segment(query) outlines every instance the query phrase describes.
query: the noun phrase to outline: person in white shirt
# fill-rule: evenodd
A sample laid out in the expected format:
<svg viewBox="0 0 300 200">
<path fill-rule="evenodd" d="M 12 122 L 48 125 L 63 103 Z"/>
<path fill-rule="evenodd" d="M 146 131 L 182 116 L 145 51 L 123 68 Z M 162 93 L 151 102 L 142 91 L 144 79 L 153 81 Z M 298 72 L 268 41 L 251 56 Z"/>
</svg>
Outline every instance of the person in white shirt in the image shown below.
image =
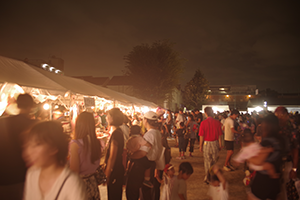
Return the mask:
<svg viewBox="0 0 300 200">
<path fill-rule="evenodd" d="M 142 187 L 148 181 L 153 185 L 154 175 L 154 171 L 156 167 L 156 163 L 159 161 L 163 151 L 162 140 L 160 131 L 158 129 L 159 126 L 157 114 L 151 111 L 144 114 L 143 124 L 147 130 L 144 136 L 144 140 L 146 140 L 147 144 L 142 146 L 139 150 L 134 152 L 130 157 L 133 164 L 131 168 L 128 172 L 128 178 L 126 188 L 126 195 L 127 199 L 134 200 L 139 200 L 139 189 L 142 188 L 143 199 L 147 200 L 152 198 L 151 188 L 147 187 Z M 150 172 L 151 176 L 147 177 L 145 174 L 146 168 L 147 170 L 150 165 Z M 148 154 L 145 157 L 145 152 Z"/>
<path fill-rule="evenodd" d="M 233 110 L 232 112 L 231 110 L 231 115 L 227 118 L 226 119 L 223 125 L 224 136 L 226 151 L 227 149 L 227 154 L 225 162 L 223 169 L 226 171 L 230 171 L 234 170 L 234 169 L 230 163 L 231 157 L 233 155 L 234 145 L 234 134 L 240 134 L 240 132 L 235 130 L 234 125 L 234 121 L 239 115 L 239 111 L 235 110 Z"/>
<path fill-rule="evenodd" d="M 174 178 L 171 188 L 171 196 L 170 200 L 187 200 L 187 187 L 186 180 L 192 175 L 194 171 L 192 165 L 188 162 L 182 162 L 179 166 L 179 174 L 175 177 Z"/>
<path fill-rule="evenodd" d="M 184 115 L 183 116 L 183 111 L 181 110 L 180 109 L 176 119 L 176 125 L 177 127 L 175 128 L 179 128 L 180 126 L 181 121 L 182 122 L 185 122 Z"/>
<path fill-rule="evenodd" d="M 27 138 L 26 146 L 24 154 L 24 158 L 31 167 L 28 171 L 26 176 L 24 196 L 24 200 L 32 200 L 36 199 L 41 200 L 86 200 L 87 198 L 85 185 L 79 176 L 66 167 L 66 163 L 68 154 L 68 136 L 64 133 L 60 122 L 48 121 L 46 122 L 42 122 L 34 126 L 28 134 L 26 138 Z"/>
<path fill-rule="evenodd" d="M 207 194 L 210 196 L 211 200 L 228 200 L 228 184 L 225 179 L 217 165 L 214 165 L 210 170 L 210 171 L 208 174 L 208 178 L 210 182 L 210 184 L 209 189 Z"/>
</svg>

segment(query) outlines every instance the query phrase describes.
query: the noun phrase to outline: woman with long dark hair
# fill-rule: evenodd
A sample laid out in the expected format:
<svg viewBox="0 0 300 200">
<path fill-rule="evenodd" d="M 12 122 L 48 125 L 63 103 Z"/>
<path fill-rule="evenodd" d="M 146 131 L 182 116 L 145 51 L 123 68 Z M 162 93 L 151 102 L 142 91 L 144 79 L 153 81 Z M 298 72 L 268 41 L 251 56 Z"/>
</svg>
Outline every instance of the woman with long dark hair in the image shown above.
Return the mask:
<svg viewBox="0 0 300 200">
<path fill-rule="evenodd" d="M 89 200 L 100 200 L 100 195 L 97 183 L 95 178 L 92 174 L 96 171 L 97 167 L 100 165 L 101 149 L 100 141 L 97 139 L 95 131 L 95 122 L 93 114 L 88 112 L 82 112 L 78 117 L 75 126 L 75 132 L 74 139 L 70 143 L 70 169 L 75 172 L 79 174 L 83 179 L 86 185 Z"/>
<path fill-rule="evenodd" d="M 122 200 L 122 189 L 124 177 L 124 167 L 122 161 L 123 161 L 122 157 L 124 146 L 124 138 L 123 133 L 120 127 L 123 123 L 124 119 L 124 115 L 119 108 L 112 108 L 108 113 L 106 118 L 109 126 L 111 127 L 112 133 L 110 139 L 108 143 L 108 147 L 105 160 L 106 166 L 105 173 L 107 177 L 107 188 L 108 200 Z"/>
</svg>

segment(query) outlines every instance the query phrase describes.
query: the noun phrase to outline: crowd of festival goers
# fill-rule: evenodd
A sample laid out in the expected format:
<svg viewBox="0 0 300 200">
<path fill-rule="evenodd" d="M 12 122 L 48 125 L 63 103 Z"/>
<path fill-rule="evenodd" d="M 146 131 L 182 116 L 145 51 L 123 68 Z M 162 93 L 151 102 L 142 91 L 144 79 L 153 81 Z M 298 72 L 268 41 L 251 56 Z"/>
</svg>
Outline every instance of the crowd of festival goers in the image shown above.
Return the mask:
<svg viewBox="0 0 300 200">
<path fill-rule="evenodd" d="M 161 109 L 147 112 L 142 115 L 138 113 L 133 116 L 127 116 L 118 108 L 114 108 L 106 112 L 94 112 L 83 111 L 79 114 L 73 127 L 64 117 L 63 112 L 58 110 L 53 112 L 53 120 L 42 120 L 32 115 L 32 109 L 35 105 L 31 96 L 27 94 L 20 94 L 17 101 L 20 114 L 13 116 L 1 116 L 0 121 L 0 157 L 1 161 L 0 180 L 0 199 L 51 200 L 55 199 L 94 200 L 100 199 L 99 185 L 96 174 L 101 164 L 105 177 L 104 184 L 107 188 L 107 200 L 121 200 L 124 187 L 127 200 L 178 200 L 187 200 L 187 187 L 186 182 L 193 173 L 193 166 L 184 160 L 188 157 L 192 159 L 196 143 L 203 155 L 205 176 L 203 180 L 198 181 L 204 184 L 209 184 L 208 196 L 214 200 L 220 199 L 225 200 L 229 198 L 228 189 L 228 183 L 224 177 L 223 172 L 229 173 L 242 167 L 246 174 L 244 181 L 246 186 L 248 199 L 286 199 L 297 198 L 298 193 L 295 189 L 295 183 L 297 176 L 299 145 L 300 115 L 296 113 L 290 114 L 285 107 L 278 107 L 274 113 L 265 111 L 243 114 L 236 110 L 215 114 L 211 107 L 206 107 L 203 114 L 197 109 L 185 113 L 181 110 L 175 113 Z M 171 150 L 168 141 L 175 141 L 175 148 L 179 155 L 173 159 L 182 160 L 177 170 L 171 163 Z M 219 157 L 219 152 L 224 148 L 227 152 L 224 165 L 220 167 L 216 163 Z M 97 137 L 96 128 L 101 128 L 108 136 L 105 142 Z M 241 149 L 234 155 L 234 151 L 237 147 Z"/>
</svg>

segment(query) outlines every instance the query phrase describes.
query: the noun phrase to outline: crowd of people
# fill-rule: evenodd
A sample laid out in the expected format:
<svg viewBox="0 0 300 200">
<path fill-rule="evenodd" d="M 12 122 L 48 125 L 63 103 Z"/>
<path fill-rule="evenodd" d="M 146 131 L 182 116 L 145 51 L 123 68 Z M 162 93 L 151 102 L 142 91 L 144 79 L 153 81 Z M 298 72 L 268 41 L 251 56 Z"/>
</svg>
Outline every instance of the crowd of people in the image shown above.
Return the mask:
<svg viewBox="0 0 300 200">
<path fill-rule="evenodd" d="M 247 183 L 248 187 L 247 194 L 249 199 L 287 199 L 291 195 L 286 186 L 297 179 L 297 169 L 298 165 L 300 117 L 299 113 L 291 114 L 283 107 L 278 107 L 274 113 L 263 111 L 259 113 L 243 114 L 236 110 L 215 114 L 211 107 L 206 107 L 203 114 L 197 109 L 184 113 L 182 109 L 174 113 L 158 108 L 156 112 L 150 111 L 143 115 L 137 114 L 132 117 L 126 115 L 118 108 L 113 108 L 106 112 L 95 113 L 83 111 L 78 115 L 74 127 L 66 126 L 66 119 L 54 112 L 52 120 L 44 120 L 33 119 L 31 113 L 35 103 L 29 94 L 20 94 L 17 100 L 20 115 L 0 117 L 0 160 L 5 161 L 1 165 L 0 194 L 2 199 L 23 199 L 27 200 L 38 199 L 62 199 L 95 200 L 100 199 L 99 182 L 97 174 L 101 169 L 104 175 L 103 182 L 107 187 L 107 199 L 116 200 L 121 200 L 124 187 L 127 200 L 150 199 L 161 200 L 182 200 L 187 199 L 187 188 L 186 181 L 194 172 L 192 165 L 188 162 L 182 161 L 177 170 L 171 163 L 171 149 L 168 143 L 168 139 L 174 139 L 179 152 L 177 160 L 185 160 L 186 156 L 193 157 L 195 142 L 199 143 L 199 150 L 203 153 L 204 163 L 204 183 L 209 185 L 208 195 L 213 199 L 229 199 L 228 184 L 223 175 L 223 171 L 229 172 L 236 170 L 239 164 L 244 164 L 244 169 L 253 175 Z M 98 138 L 95 130 L 99 127 L 109 134 L 106 144 Z M 227 151 L 224 165 L 221 167 L 216 165 L 220 152 L 224 147 Z M 241 147 L 239 153 L 233 156 L 235 147 Z M 189 146 L 189 155 L 185 154 Z"/>
<path fill-rule="evenodd" d="M 0 193 L 1 199 L 23 199 L 27 200 L 42 199 L 48 200 L 53 199 L 92 200 L 100 199 L 99 184 L 99 175 L 103 176 L 103 182 L 107 187 L 107 199 L 115 200 L 122 199 L 123 187 L 126 187 L 126 199 L 160 199 L 160 185 L 164 182 L 163 173 L 169 171 L 165 167 L 170 161 L 171 157 L 167 139 L 169 132 L 159 113 L 150 111 L 141 116 L 134 116 L 132 120 L 121 112 L 120 108 L 114 108 L 104 113 L 96 113 L 83 111 L 78 115 L 74 128 L 65 118 L 61 111 L 53 112 L 52 120 L 43 120 L 33 117 L 32 112 L 35 104 L 33 98 L 28 94 L 20 94 L 17 99 L 17 103 L 20 113 L 14 116 L 1 116 L 0 121 L 0 148 L 0 157 L 2 161 L 0 187 Z M 185 182 L 193 172 L 192 164 L 184 162 L 180 165 L 176 179 L 168 189 L 169 195 L 173 195 L 172 199 L 186 199 L 186 187 Z M 106 145 L 101 139 L 97 138 L 96 127 L 100 127 L 109 134 Z M 100 161 L 104 156 L 104 166 Z"/>
<path fill-rule="evenodd" d="M 211 185 L 208 194 L 212 199 L 228 199 L 228 184 L 222 175 L 222 171 L 230 172 L 238 169 L 238 164 L 244 164 L 244 169 L 249 180 L 246 184 L 248 186 L 247 193 L 249 199 L 299 199 L 298 191 L 295 188 L 295 183 L 298 179 L 297 177 L 300 137 L 300 116 L 298 112 L 293 114 L 288 112 L 285 107 L 278 107 L 274 113 L 267 111 L 262 111 L 258 113 L 244 114 L 236 110 L 228 111 L 221 113 L 214 113 L 212 107 L 206 107 L 204 110 L 204 120 L 200 119 L 199 134 L 199 147 L 201 152 L 203 152 L 205 177 L 204 175 L 204 182 Z M 187 146 L 182 146 L 182 133 L 181 129 L 188 131 L 188 124 L 198 110 L 194 110 L 182 118 L 190 119 L 180 123 L 179 128 L 176 132 L 179 143 L 179 152 L 184 151 L 179 155 L 183 156 Z M 221 169 L 215 164 L 219 158 L 219 151 L 224 148 L 227 151 L 224 165 Z M 234 147 L 241 148 L 238 154 L 231 159 L 234 153 Z M 190 136 L 190 149 L 193 148 L 194 140 Z M 177 117 L 175 121 L 180 121 L 181 117 Z M 185 145 L 189 142 L 184 142 Z"/>
</svg>

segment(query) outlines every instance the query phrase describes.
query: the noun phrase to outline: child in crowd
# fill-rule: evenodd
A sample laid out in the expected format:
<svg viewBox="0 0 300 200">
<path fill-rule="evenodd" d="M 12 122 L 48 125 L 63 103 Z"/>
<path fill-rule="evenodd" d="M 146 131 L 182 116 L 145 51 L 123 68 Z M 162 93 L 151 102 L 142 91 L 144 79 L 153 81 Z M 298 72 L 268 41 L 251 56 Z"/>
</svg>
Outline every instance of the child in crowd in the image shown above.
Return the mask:
<svg viewBox="0 0 300 200">
<path fill-rule="evenodd" d="M 194 146 L 196 139 L 196 137 L 199 131 L 198 132 L 199 127 L 197 123 L 195 122 L 194 117 L 193 115 L 189 115 L 188 117 L 188 121 L 186 125 L 189 133 L 189 138 L 187 139 L 187 143 L 188 145 L 188 141 L 189 139 L 189 145 L 190 143 L 189 150 L 190 154 L 188 155 L 191 157 L 193 157 L 192 154 L 194 150 Z"/>
<path fill-rule="evenodd" d="M 60 200 L 64 199 L 85 200 L 87 199 L 86 192 L 86 188 L 83 182 L 79 176 L 71 171 L 66 165 L 68 153 L 68 147 L 69 139 L 67 135 L 63 132 L 63 128 L 59 122 L 49 121 L 42 122 L 34 126 L 28 134 L 27 137 L 26 147 L 24 153 L 24 158 L 32 167 L 28 169 L 26 177 L 24 196 L 24 200 L 41 199 L 55 199 Z"/>
<path fill-rule="evenodd" d="M 228 184 L 225 179 L 222 173 L 222 172 L 217 165 L 213 165 L 210 170 L 207 176 L 208 179 L 210 183 L 208 194 L 210 196 L 211 200 L 227 200 L 228 198 Z"/>
<path fill-rule="evenodd" d="M 164 173 L 162 183 L 163 183 L 161 195 L 161 200 L 170 200 L 171 198 L 171 190 L 174 180 L 175 177 L 177 177 L 173 175 L 175 174 L 174 166 L 170 164 L 166 164 L 165 168 L 164 169 Z"/>
<path fill-rule="evenodd" d="M 179 157 L 175 158 L 178 159 L 183 159 L 185 158 L 186 144 L 186 140 L 184 136 L 185 136 L 186 132 L 185 126 L 183 121 L 182 123 L 181 121 L 180 126 L 180 128 L 176 130 L 176 134 L 178 139 L 179 147 Z"/>
<path fill-rule="evenodd" d="M 179 174 L 175 177 L 174 178 L 173 185 L 171 189 L 171 200 L 186 200 L 187 198 L 187 191 L 186 180 L 190 177 L 193 172 L 193 168 L 191 164 L 188 162 L 182 162 L 179 167 Z"/>
<path fill-rule="evenodd" d="M 253 135 L 250 129 L 245 129 L 242 137 L 242 141 L 244 146 L 236 156 L 233 160 L 238 164 L 243 163 L 247 161 L 249 166 L 251 170 L 261 171 L 265 170 L 270 177 L 274 178 L 278 178 L 279 174 L 276 173 L 275 170 L 274 166 L 268 162 L 265 162 L 265 161 L 271 152 L 275 153 L 276 154 L 280 152 L 275 149 L 275 152 L 273 148 L 262 147 L 259 143 L 255 142 L 254 136 Z"/>
<path fill-rule="evenodd" d="M 142 137 L 141 133 L 141 129 L 140 126 L 136 125 L 132 125 L 130 129 L 130 137 L 127 142 L 126 145 L 129 154 L 131 154 L 139 150 L 142 150 L 143 156 L 143 157 L 147 155 L 147 151 L 140 149 L 142 146 L 149 147 L 150 147 L 146 140 Z M 153 184 L 149 181 L 150 179 L 150 165 L 149 164 L 149 168 L 146 169 L 144 176 L 144 180 L 143 184 L 147 186 L 148 187 L 153 188 Z M 131 161 L 128 161 L 127 170 L 131 167 Z"/>
</svg>

